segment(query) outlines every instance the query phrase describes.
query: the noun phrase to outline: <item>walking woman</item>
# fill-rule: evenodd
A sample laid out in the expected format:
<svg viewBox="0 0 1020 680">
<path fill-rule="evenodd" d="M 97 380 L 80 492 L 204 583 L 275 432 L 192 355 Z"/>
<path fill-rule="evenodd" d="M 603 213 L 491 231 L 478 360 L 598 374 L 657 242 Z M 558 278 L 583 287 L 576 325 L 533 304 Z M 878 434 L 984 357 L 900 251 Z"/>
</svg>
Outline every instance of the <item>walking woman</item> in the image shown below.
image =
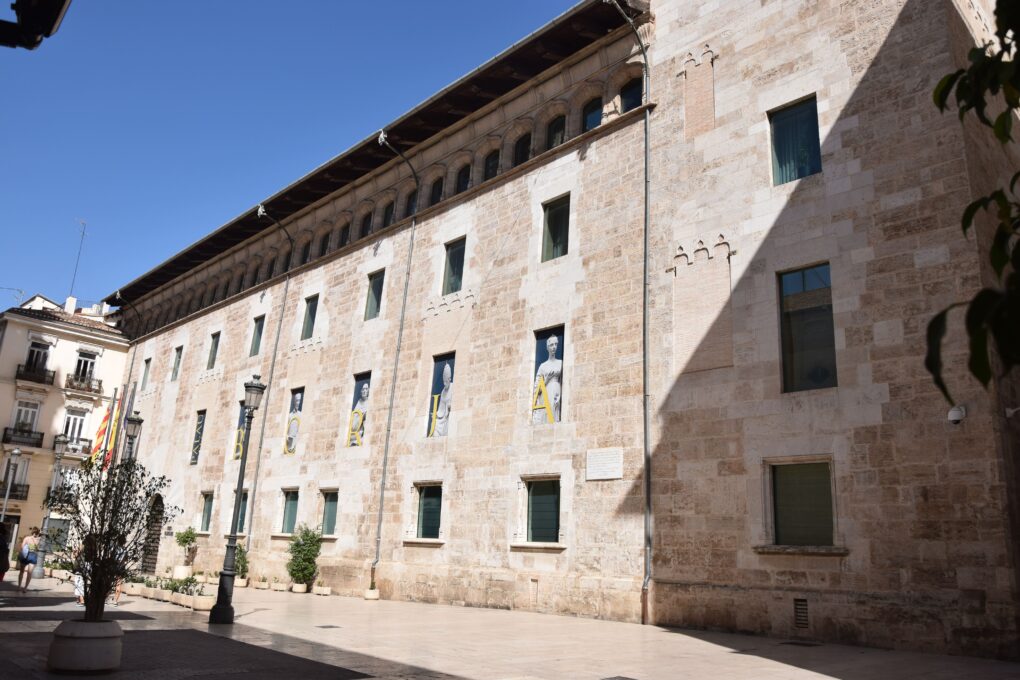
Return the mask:
<svg viewBox="0 0 1020 680">
<path fill-rule="evenodd" d="M 8 527 L 5 523 L 0 525 L 0 583 L 4 580 L 6 573 L 10 567 L 9 555 L 10 551 L 10 546 L 8 536 Z"/>
<path fill-rule="evenodd" d="M 18 587 L 22 593 L 27 592 L 32 575 L 32 571 L 37 562 L 38 556 L 38 547 L 41 533 L 39 527 L 32 527 L 29 533 L 23 541 L 17 560 L 19 572 L 18 579 Z M 21 586 L 23 576 L 25 580 L 25 585 Z"/>
</svg>

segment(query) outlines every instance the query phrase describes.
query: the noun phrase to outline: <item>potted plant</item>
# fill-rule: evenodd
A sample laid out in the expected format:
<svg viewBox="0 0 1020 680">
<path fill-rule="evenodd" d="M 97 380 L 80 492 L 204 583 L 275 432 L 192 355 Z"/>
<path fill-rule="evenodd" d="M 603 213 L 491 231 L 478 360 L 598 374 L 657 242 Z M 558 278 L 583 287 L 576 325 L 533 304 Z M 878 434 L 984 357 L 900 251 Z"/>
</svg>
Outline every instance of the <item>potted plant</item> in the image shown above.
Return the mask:
<svg viewBox="0 0 1020 680">
<path fill-rule="evenodd" d="M 242 544 L 236 545 L 235 560 L 235 575 L 234 588 L 243 588 L 247 587 L 248 579 L 248 563 L 247 552 Z"/>
<path fill-rule="evenodd" d="M 257 589 L 268 589 L 269 587 L 268 581 L 266 575 L 260 575 L 253 585 Z"/>
<path fill-rule="evenodd" d="M 272 590 L 277 591 L 283 592 L 287 590 L 287 584 L 281 582 L 278 577 L 274 577 L 271 586 Z"/>
<path fill-rule="evenodd" d="M 327 596 L 331 594 L 331 587 L 324 585 L 323 579 L 318 579 L 316 583 L 312 589 L 312 593 L 316 595 Z"/>
<path fill-rule="evenodd" d="M 291 557 L 287 564 L 287 570 L 294 584 L 293 591 L 299 593 L 305 593 L 314 582 L 316 571 L 316 562 L 321 550 L 322 536 L 320 532 L 305 525 L 299 525 L 291 537 L 289 549 Z"/>
<path fill-rule="evenodd" d="M 141 561 L 150 523 L 163 524 L 176 514 L 176 508 L 165 508 L 162 515 L 150 516 L 150 500 L 164 493 L 170 482 L 164 477 L 154 477 L 136 460 L 130 459 L 105 469 L 103 464 L 87 460 L 78 468 L 67 471 L 62 484 L 52 490 L 45 502 L 46 509 L 67 519 L 68 525 L 63 552 L 72 557 L 75 572 L 81 579 L 85 609 L 83 619 L 62 621 L 54 631 L 48 657 L 48 667 L 54 671 L 88 672 L 114 670 L 120 667 L 123 632 L 115 621 L 104 619 L 105 604 L 118 582 L 133 573 L 133 567 Z"/>
<path fill-rule="evenodd" d="M 197 534 L 193 527 L 189 526 L 185 530 L 178 532 L 175 538 L 178 545 L 185 550 L 184 565 L 178 565 L 174 567 L 173 576 L 176 579 L 184 579 L 192 576 L 192 565 L 197 552 Z"/>
</svg>

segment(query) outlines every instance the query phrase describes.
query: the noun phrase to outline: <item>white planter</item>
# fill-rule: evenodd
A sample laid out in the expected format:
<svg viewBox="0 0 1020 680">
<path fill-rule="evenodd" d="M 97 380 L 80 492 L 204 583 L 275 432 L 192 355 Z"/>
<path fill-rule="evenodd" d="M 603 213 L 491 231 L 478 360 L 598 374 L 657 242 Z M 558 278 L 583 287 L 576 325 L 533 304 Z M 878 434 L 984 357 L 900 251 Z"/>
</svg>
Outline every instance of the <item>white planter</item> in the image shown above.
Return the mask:
<svg viewBox="0 0 1020 680">
<path fill-rule="evenodd" d="M 264 581 L 254 581 L 254 589 L 260 589 L 264 590 L 269 588 L 269 583 Z"/>
<path fill-rule="evenodd" d="M 331 595 L 331 587 L 325 586 L 313 586 L 312 593 L 316 595 L 327 596 Z"/>
<path fill-rule="evenodd" d="M 166 602 L 170 600 L 172 594 L 170 590 L 166 589 L 155 589 L 155 599 Z"/>
<path fill-rule="evenodd" d="M 291 588 L 292 592 L 297 593 L 307 593 L 307 584 L 301 583 L 294 583 Z"/>
<path fill-rule="evenodd" d="M 192 607 L 196 611 L 210 611 L 215 604 L 216 600 L 216 597 L 212 595 L 197 595 L 193 597 Z"/>
<path fill-rule="evenodd" d="M 364 600 L 379 600 L 380 598 L 379 589 L 368 589 L 364 591 Z"/>
<path fill-rule="evenodd" d="M 192 576 L 192 566 L 175 566 L 173 569 L 173 574 L 172 578 L 176 580 L 181 580 Z"/>
<path fill-rule="evenodd" d="M 193 579 L 194 578 L 196 582 L 200 584 L 204 584 L 208 582 L 208 577 L 204 576 L 206 575 L 198 574 L 200 575 L 194 575 Z"/>
<path fill-rule="evenodd" d="M 54 631 L 48 657 L 48 669 L 56 671 L 87 672 L 107 671 L 119 669 L 121 662 L 123 632 L 115 621 L 92 622 L 65 620 Z"/>
<path fill-rule="evenodd" d="M 285 592 L 287 589 L 287 584 L 280 582 L 273 582 L 271 588 L 275 591 Z"/>
<path fill-rule="evenodd" d="M 126 582 L 123 587 L 124 592 L 129 595 L 136 596 L 140 594 L 141 590 L 141 585 L 137 583 L 129 582 Z"/>
<path fill-rule="evenodd" d="M 234 588 L 243 588 L 247 587 L 248 583 L 248 578 L 235 578 L 234 583 Z"/>
<path fill-rule="evenodd" d="M 183 593 L 172 592 L 170 599 L 171 603 L 177 605 L 183 605 L 185 596 Z"/>
</svg>

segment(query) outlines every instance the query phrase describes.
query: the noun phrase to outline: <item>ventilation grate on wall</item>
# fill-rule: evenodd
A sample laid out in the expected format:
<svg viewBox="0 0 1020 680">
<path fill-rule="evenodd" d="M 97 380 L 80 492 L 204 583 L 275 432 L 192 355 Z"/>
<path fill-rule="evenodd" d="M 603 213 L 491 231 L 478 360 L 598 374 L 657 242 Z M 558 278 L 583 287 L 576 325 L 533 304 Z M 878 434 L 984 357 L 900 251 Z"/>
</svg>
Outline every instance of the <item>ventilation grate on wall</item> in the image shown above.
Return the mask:
<svg viewBox="0 0 1020 680">
<path fill-rule="evenodd" d="M 809 628 L 808 609 L 808 603 L 806 599 L 798 599 L 794 599 L 794 624 L 796 628 Z"/>
</svg>

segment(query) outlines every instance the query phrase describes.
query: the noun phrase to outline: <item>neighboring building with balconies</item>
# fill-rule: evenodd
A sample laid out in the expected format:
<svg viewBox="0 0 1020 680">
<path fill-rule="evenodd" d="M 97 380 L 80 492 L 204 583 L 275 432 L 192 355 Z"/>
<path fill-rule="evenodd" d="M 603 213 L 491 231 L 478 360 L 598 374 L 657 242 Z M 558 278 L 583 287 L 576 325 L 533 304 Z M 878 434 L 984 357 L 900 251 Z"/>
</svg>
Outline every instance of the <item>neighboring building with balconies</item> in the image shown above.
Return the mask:
<svg viewBox="0 0 1020 680">
<path fill-rule="evenodd" d="M 113 396 L 113 389 L 124 370 L 127 343 L 120 331 L 107 324 L 104 319 L 109 308 L 102 304 L 81 310 L 72 296 L 63 306 L 37 294 L 21 305 L 0 314 L 0 424 L 2 428 L 2 464 L 0 468 L 0 501 L 7 495 L 5 522 L 17 526 L 19 540 L 31 526 L 40 526 L 45 512 L 42 505 L 53 476 L 53 452 L 55 436 L 62 433 L 69 438 L 64 464 L 76 464 L 89 454 L 93 437 Z M 22 454 L 12 464 L 10 453 L 17 448 Z M 12 549 L 20 543 L 12 540 Z"/>
</svg>

